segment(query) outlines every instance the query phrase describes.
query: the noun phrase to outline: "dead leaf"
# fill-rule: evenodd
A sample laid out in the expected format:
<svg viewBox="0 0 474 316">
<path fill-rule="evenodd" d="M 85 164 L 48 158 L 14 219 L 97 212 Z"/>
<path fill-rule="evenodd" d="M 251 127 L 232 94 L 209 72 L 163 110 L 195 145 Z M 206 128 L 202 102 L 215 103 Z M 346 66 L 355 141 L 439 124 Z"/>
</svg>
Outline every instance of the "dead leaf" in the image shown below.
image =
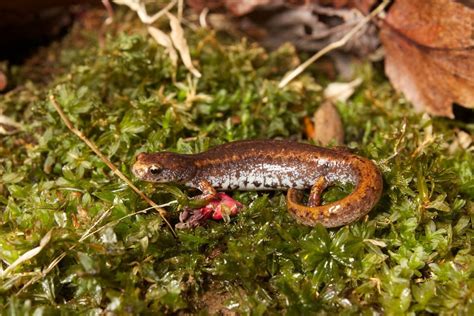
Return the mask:
<svg viewBox="0 0 474 316">
<path fill-rule="evenodd" d="M 385 71 L 395 88 L 403 93 L 414 105 L 416 109 L 436 115 L 446 116 L 453 118 L 452 103 L 457 103 L 469 108 L 474 108 L 474 8 L 460 1 L 449 0 L 416 1 L 406 0 L 397 0 L 393 4 L 386 18 L 382 24 L 381 39 L 386 52 Z"/>
<path fill-rule="evenodd" d="M 10 118 L 6 116 L 0 114 L 0 135 L 10 135 L 14 134 L 18 132 L 22 129 L 22 125 L 21 124 L 16 122 Z"/>
<path fill-rule="evenodd" d="M 173 46 L 172 42 L 169 36 L 160 30 L 155 27 L 151 26 L 150 25 L 147 29 L 150 34 L 155 40 L 158 44 L 165 47 L 171 60 L 173 65 L 175 66 L 177 65 L 178 57 L 177 53 Z"/>
<path fill-rule="evenodd" d="M 173 15 L 169 13 L 166 13 L 170 21 L 171 31 L 170 36 L 174 46 L 179 52 L 184 65 L 195 77 L 200 78 L 201 76 L 200 72 L 196 69 L 192 63 L 188 46 L 186 40 L 184 36 L 184 32 L 182 28 L 178 19 Z"/>
<path fill-rule="evenodd" d="M 338 145 L 342 145 L 344 141 L 344 131 L 342 121 L 338 112 L 334 105 L 329 101 L 324 101 L 320 106 L 315 112 L 313 117 L 314 125 L 314 134 L 310 137 L 320 143 L 321 145 L 326 146 L 330 144 Z"/>
<path fill-rule="evenodd" d="M 212 12 L 226 12 L 228 23 L 235 25 L 235 29 L 245 33 L 253 39 L 259 41 L 265 48 L 276 49 L 285 43 L 290 42 L 299 50 L 314 52 L 320 50 L 343 37 L 360 22 L 364 19 L 364 14 L 378 1 L 372 0 L 256 0 L 239 1 L 234 0 L 188 0 L 187 2 L 195 11 L 200 12 L 206 8 Z M 338 50 L 361 56 L 366 56 L 375 50 L 380 44 L 377 27 L 372 23 L 364 23 L 362 27 L 341 46 Z M 219 27 L 210 21 L 212 27 Z M 226 29 L 230 29 L 226 24 Z"/>
<path fill-rule="evenodd" d="M 449 146 L 449 152 L 452 154 L 456 152 L 457 150 L 474 151 L 474 136 L 461 130 L 456 130 L 456 137 L 453 141 Z"/>
<path fill-rule="evenodd" d="M 230 11 L 235 16 L 241 16 L 254 11 L 260 8 L 264 8 L 266 9 L 278 6 L 286 6 L 287 8 L 306 5 L 317 4 L 327 6 L 331 6 L 337 9 L 344 8 L 356 8 L 363 13 L 366 14 L 370 12 L 370 8 L 374 6 L 377 0 L 299 0 L 248 0 L 244 1 L 238 0 L 187 0 L 186 2 L 190 7 L 199 12 L 206 8 L 210 10 L 222 9 L 224 8 Z"/>
<path fill-rule="evenodd" d="M 344 102 L 351 97 L 355 90 L 362 82 L 362 78 L 357 78 L 350 82 L 335 82 L 331 83 L 325 88 L 324 93 L 325 98 L 332 101 L 339 101 Z"/>
</svg>

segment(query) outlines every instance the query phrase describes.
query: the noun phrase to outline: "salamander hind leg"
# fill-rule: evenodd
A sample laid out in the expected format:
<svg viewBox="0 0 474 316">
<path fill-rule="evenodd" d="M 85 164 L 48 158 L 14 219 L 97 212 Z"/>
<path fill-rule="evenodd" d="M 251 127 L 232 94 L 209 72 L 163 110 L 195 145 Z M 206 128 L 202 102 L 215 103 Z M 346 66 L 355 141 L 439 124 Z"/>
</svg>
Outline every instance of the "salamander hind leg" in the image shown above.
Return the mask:
<svg viewBox="0 0 474 316">
<path fill-rule="evenodd" d="M 293 218 L 298 222 L 305 225 L 312 226 L 316 225 L 317 221 L 316 218 L 323 215 L 318 213 L 317 207 L 308 207 L 300 204 L 303 196 L 303 192 L 296 189 L 290 188 L 287 193 L 287 205 L 288 211 Z"/>
<path fill-rule="evenodd" d="M 311 207 L 319 206 L 321 203 L 321 199 L 323 191 L 327 188 L 327 183 L 326 178 L 322 176 L 318 178 L 318 179 L 312 187 L 310 193 L 308 201 L 308 206 Z"/>
<path fill-rule="evenodd" d="M 307 206 L 301 204 L 303 193 L 302 191 L 291 188 L 288 190 L 287 197 L 287 206 L 290 213 L 299 223 L 310 226 L 315 226 L 319 222 L 324 225 L 325 219 L 328 215 L 325 207 L 320 207 L 322 193 L 327 186 L 327 181 L 322 175 L 315 183 L 311 189 Z"/>
</svg>

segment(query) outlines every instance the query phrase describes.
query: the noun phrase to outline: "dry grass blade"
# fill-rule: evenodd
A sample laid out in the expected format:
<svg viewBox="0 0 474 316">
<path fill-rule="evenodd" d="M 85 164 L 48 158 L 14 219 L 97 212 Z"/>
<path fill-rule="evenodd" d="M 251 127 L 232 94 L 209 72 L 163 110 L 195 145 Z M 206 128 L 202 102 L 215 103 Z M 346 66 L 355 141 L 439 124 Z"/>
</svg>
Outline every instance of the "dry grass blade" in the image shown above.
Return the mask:
<svg viewBox="0 0 474 316">
<path fill-rule="evenodd" d="M 362 82 L 362 78 L 357 78 L 350 82 L 333 82 L 328 85 L 325 89 L 323 93 L 326 99 L 331 101 L 335 101 L 346 102 L 353 94 L 355 90 Z"/>
<path fill-rule="evenodd" d="M 209 12 L 209 10 L 207 7 L 203 9 L 199 15 L 199 21 L 201 28 L 206 28 L 208 27 L 207 22 L 207 16 Z"/>
<path fill-rule="evenodd" d="M 49 230 L 41 240 L 39 246 L 36 247 L 24 253 L 1 273 L 0 277 L 3 278 L 8 275 L 11 271 L 26 261 L 27 261 L 31 259 L 40 253 L 49 242 L 51 240 L 52 230 Z"/>
<path fill-rule="evenodd" d="M 332 43 L 323 48 L 302 64 L 293 70 L 286 74 L 279 84 L 279 88 L 283 88 L 290 82 L 303 72 L 307 67 L 326 54 L 334 49 L 342 47 L 374 17 L 382 11 L 390 2 L 390 0 L 385 0 L 367 16 L 366 16 L 353 28 L 343 37 L 339 40 Z"/>
<path fill-rule="evenodd" d="M 176 0 L 172 1 L 165 7 L 157 13 L 152 16 L 148 15 L 144 2 L 137 0 L 114 0 L 115 3 L 128 6 L 131 10 L 135 11 L 143 23 L 149 25 L 153 23 L 166 14 L 170 21 L 171 31 L 170 37 L 156 28 L 151 26 L 148 27 L 148 31 L 158 44 L 166 47 L 173 64 L 173 65 L 177 65 L 177 54 L 173 46 L 178 50 L 184 65 L 195 77 L 200 78 L 201 74 L 195 67 L 192 62 L 189 50 L 180 21 L 182 16 L 183 6 L 183 2 Z M 178 3 L 178 18 L 168 12 L 169 10 Z M 169 38 L 171 38 L 172 46 L 169 42 Z"/>
<path fill-rule="evenodd" d="M 194 66 L 191 59 L 188 45 L 184 36 L 184 32 L 182 28 L 178 19 L 174 15 L 167 13 L 168 18 L 170 19 L 171 32 L 170 36 L 172 40 L 174 45 L 179 52 L 183 63 L 190 72 L 195 76 L 199 78 L 202 77 L 200 73 Z"/>
<path fill-rule="evenodd" d="M 86 239 L 92 235 L 104 229 L 104 228 L 112 226 L 117 224 L 123 220 L 130 217 L 140 214 L 143 214 L 150 210 L 155 208 L 153 205 L 152 207 L 146 208 L 142 210 L 129 214 L 125 215 L 122 217 L 114 221 L 105 224 L 97 229 L 92 231 L 92 230 L 95 226 L 95 225 L 89 228 L 87 232 L 81 237 L 80 241 L 82 241 Z M 178 201 L 174 200 L 167 203 L 159 205 L 158 207 L 165 207 L 174 204 L 178 203 Z"/>
<path fill-rule="evenodd" d="M 429 125 L 424 128 L 424 136 L 422 140 L 420 140 L 418 145 L 411 155 L 412 159 L 413 158 L 417 157 L 422 154 L 428 146 L 435 142 L 436 138 L 435 134 L 433 132 L 433 125 Z M 428 121 L 429 117 L 427 113 L 423 114 L 423 120 Z"/>
<path fill-rule="evenodd" d="M 0 135 L 10 135 L 14 134 L 18 132 L 22 129 L 22 125 L 21 124 L 6 116 L 0 114 Z"/>
<path fill-rule="evenodd" d="M 101 160 L 121 179 L 134 191 L 151 206 L 158 212 L 173 234 L 176 238 L 176 234 L 173 228 L 166 218 L 166 211 L 158 206 L 157 204 L 150 199 L 141 191 L 99 150 L 99 148 L 91 141 L 80 131 L 75 128 L 60 106 L 53 94 L 50 95 L 50 100 L 52 104 L 60 116 L 63 121 L 69 129 L 85 143 L 86 143 L 93 152 L 98 155 Z"/>
<path fill-rule="evenodd" d="M 155 40 L 158 44 L 164 47 L 165 47 L 172 62 L 173 66 L 177 66 L 178 57 L 177 53 L 174 47 L 173 46 L 172 41 L 169 36 L 157 28 L 150 25 L 147 29 L 149 33 Z"/>
<path fill-rule="evenodd" d="M 177 2 L 177 0 L 173 0 L 175 1 L 171 1 L 168 5 L 158 12 L 152 16 L 147 18 L 146 21 L 142 21 L 147 24 L 151 24 L 158 20 L 158 19 L 164 15 L 170 10 L 174 7 Z"/>
<path fill-rule="evenodd" d="M 183 17 L 184 5 L 184 1 L 182 0 L 178 0 L 178 10 L 177 14 L 178 16 L 178 20 L 181 21 Z"/>
<path fill-rule="evenodd" d="M 177 0 L 171 1 L 168 5 L 152 16 L 149 16 L 146 10 L 145 4 L 139 0 L 113 0 L 114 3 L 121 5 L 125 5 L 129 7 L 129 8 L 137 13 L 141 21 L 146 24 L 152 24 L 160 18 L 172 8 L 177 2 Z"/>
</svg>

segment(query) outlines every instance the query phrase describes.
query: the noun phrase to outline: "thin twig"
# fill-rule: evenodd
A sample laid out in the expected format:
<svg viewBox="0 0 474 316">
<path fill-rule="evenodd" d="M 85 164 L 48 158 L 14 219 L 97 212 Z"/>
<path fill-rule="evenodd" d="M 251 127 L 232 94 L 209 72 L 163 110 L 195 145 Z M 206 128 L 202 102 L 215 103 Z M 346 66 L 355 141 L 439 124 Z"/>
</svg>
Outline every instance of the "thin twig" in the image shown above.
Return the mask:
<svg viewBox="0 0 474 316">
<path fill-rule="evenodd" d="M 51 239 L 53 229 L 50 229 L 42 238 L 38 246 L 25 252 L 20 256 L 11 264 L 3 271 L 0 272 L 0 278 L 2 279 L 6 276 L 17 267 L 21 265 L 25 262 L 30 260 L 31 259 L 36 256 L 44 249 Z"/>
<path fill-rule="evenodd" d="M 151 206 L 156 210 L 170 229 L 172 233 L 175 237 L 177 236 L 174 230 L 171 225 L 166 218 L 166 211 L 158 206 L 157 204 L 150 199 L 140 190 L 99 150 L 99 148 L 91 141 L 80 131 L 74 127 L 72 123 L 63 111 L 53 94 L 50 95 L 50 100 L 56 110 L 67 127 L 72 132 L 78 137 L 85 143 L 86 143 L 93 152 L 121 179 L 134 191 Z"/>
<path fill-rule="evenodd" d="M 149 210 L 150 210 L 156 207 L 152 207 L 146 208 L 142 210 L 129 214 L 125 215 L 122 217 L 114 221 L 105 224 L 97 229 L 93 231 L 90 230 L 94 227 L 92 227 L 81 237 L 80 241 L 82 241 L 86 239 L 90 236 L 97 233 L 98 232 L 109 226 L 111 226 L 117 224 L 123 220 L 130 217 L 140 214 L 145 213 Z M 178 203 L 177 199 L 163 204 L 159 205 L 159 207 L 163 207 Z"/>
<path fill-rule="evenodd" d="M 365 25 L 375 16 L 381 12 L 390 2 L 390 0 L 385 0 L 368 15 L 364 17 L 361 21 L 344 36 L 340 39 L 328 45 L 319 51 L 310 58 L 293 70 L 286 74 L 279 84 L 279 88 L 283 88 L 291 81 L 302 73 L 307 67 L 326 54 L 331 51 L 335 49 L 343 46 Z"/>
<path fill-rule="evenodd" d="M 84 241 L 89 235 L 89 234 L 98 224 L 110 214 L 113 207 L 114 206 L 112 206 L 104 212 L 95 220 L 94 221 L 93 225 L 90 226 L 83 234 L 79 241 L 80 242 Z"/>
<path fill-rule="evenodd" d="M 177 17 L 180 22 L 182 21 L 183 17 L 184 5 L 183 0 L 178 0 L 178 4 Z"/>
<path fill-rule="evenodd" d="M 177 1 L 178 0 L 172 0 L 167 6 L 162 9 L 157 13 L 150 17 L 149 17 L 147 21 L 142 21 L 146 24 L 152 24 L 167 13 L 176 5 Z"/>
</svg>

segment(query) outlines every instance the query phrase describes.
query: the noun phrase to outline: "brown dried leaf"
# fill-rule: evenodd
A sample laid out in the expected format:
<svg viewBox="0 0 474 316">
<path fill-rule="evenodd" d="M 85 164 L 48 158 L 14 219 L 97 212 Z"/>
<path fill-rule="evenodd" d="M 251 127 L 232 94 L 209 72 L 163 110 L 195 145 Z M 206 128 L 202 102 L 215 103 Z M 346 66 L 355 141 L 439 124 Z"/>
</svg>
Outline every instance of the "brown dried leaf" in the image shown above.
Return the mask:
<svg viewBox="0 0 474 316">
<path fill-rule="evenodd" d="M 169 36 L 160 30 L 155 27 L 151 26 L 150 25 L 147 29 L 150 34 L 155 40 L 158 44 L 165 47 L 168 53 L 173 65 L 175 66 L 177 65 L 178 57 L 177 53 L 173 46 L 172 42 Z"/>
<path fill-rule="evenodd" d="M 338 112 L 336 108 L 331 101 L 324 101 L 320 106 L 315 112 L 313 117 L 314 123 L 314 135 L 311 137 L 325 147 L 330 144 L 342 145 L 344 141 L 344 131 L 342 121 Z"/>
<path fill-rule="evenodd" d="M 173 44 L 179 52 L 183 63 L 186 67 L 195 77 L 200 78 L 201 74 L 194 66 L 191 59 L 188 45 L 186 40 L 184 36 L 184 32 L 182 28 L 178 19 L 173 15 L 167 12 L 167 15 L 170 21 L 171 32 L 170 36 Z"/>
<path fill-rule="evenodd" d="M 474 8 L 460 1 L 448 0 L 414 1 L 408 0 L 396 0 L 391 8 L 382 26 L 381 39 L 386 52 L 385 69 L 387 75 L 396 89 L 402 91 L 414 105 L 416 109 L 437 115 L 453 117 L 452 103 L 458 103 L 469 108 L 474 108 L 474 36 Z"/>
<path fill-rule="evenodd" d="M 187 4 L 195 10 L 199 12 L 205 8 L 212 10 L 227 8 L 234 16 L 241 16 L 262 8 L 267 9 L 278 7 L 284 7 L 288 8 L 297 6 L 301 6 L 315 4 L 333 7 L 337 9 L 344 8 L 356 8 L 360 11 L 366 14 L 370 12 L 370 8 L 374 6 L 377 0 L 271 0 L 248 0 L 244 1 L 238 0 L 186 0 Z"/>
<path fill-rule="evenodd" d="M 362 78 L 357 78 L 350 82 L 334 82 L 329 84 L 325 89 L 323 93 L 326 99 L 332 101 L 336 101 L 345 102 L 351 97 L 355 90 L 362 82 Z"/>
<path fill-rule="evenodd" d="M 449 146 L 449 152 L 452 154 L 456 152 L 458 150 L 469 151 L 474 152 L 474 135 L 472 135 L 461 130 L 456 130 L 456 137 L 451 143 Z"/>
<path fill-rule="evenodd" d="M 235 25 L 234 29 L 238 29 L 259 42 L 265 47 L 271 49 L 276 49 L 283 44 L 289 42 L 293 44 L 297 49 L 311 52 L 318 51 L 342 38 L 364 19 L 364 12 L 368 13 L 369 9 L 378 1 L 374 0 L 256 0 L 238 1 L 234 0 L 187 0 L 188 4 L 195 10 L 199 12 L 205 8 L 213 11 L 226 12 L 226 20 L 224 24 L 221 19 L 216 23 L 209 21 L 209 25 L 220 30 L 230 30 L 229 23 Z M 366 56 L 375 50 L 380 44 L 377 27 L 372 23 L 364 23 L 363 27 L 346 42 L 339 50 L 362 56 Z"/>
</svg>

